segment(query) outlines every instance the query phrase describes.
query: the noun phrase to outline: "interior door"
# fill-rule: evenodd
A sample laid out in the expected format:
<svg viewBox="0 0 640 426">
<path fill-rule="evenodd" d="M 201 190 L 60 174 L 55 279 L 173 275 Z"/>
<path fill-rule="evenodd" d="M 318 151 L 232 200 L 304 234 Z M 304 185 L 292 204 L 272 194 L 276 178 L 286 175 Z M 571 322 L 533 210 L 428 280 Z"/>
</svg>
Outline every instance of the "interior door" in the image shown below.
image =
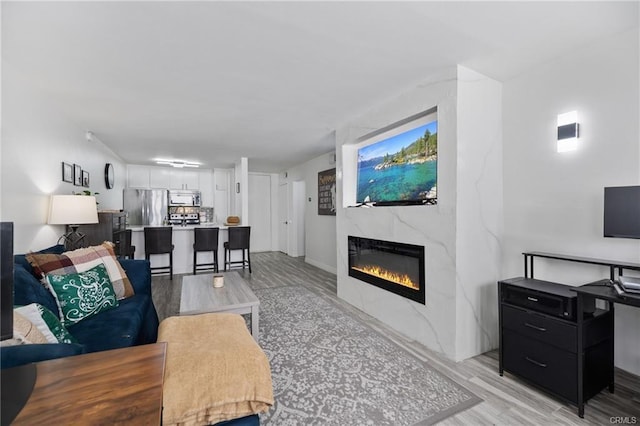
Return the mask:
<svg viewBox="0 0 640 426">
<path fill-rule="evenodd" d="M 289 206 L 288 197 L 288 184 L 284 183 L 279 186 L 278 205 L 278 212 L 279 222 L 278 230 L 279 240 L 278 238 L 279 251 L 288 254 L 289 253 L 288 246 L 288 204 Z"/>
<path fill-rule="evenodd" d="M 248 195 L 250 202 L 248 211 L 249 215 L 249 223 L 251 226 L 251 237 L 250 246 L 252 252 L 270 251 L 272 246 L 271 193 L 271 176 L 263 174 L 251 174 L 250 172 L 248 182 Z"/>
</svg>

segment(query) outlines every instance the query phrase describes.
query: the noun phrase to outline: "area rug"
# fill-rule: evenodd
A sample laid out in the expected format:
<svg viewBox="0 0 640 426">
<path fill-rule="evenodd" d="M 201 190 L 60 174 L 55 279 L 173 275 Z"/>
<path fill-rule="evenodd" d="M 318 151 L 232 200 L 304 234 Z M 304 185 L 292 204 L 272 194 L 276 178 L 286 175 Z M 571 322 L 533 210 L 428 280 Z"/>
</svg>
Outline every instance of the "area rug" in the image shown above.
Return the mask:
<svg viewBox="0 0 640 426">
<path fill-rule="evenodd" d="M 260 328 L 259 342 L 270 361 L 276 402 L 269 412 L 261 416 L 261 424 L 270 425 L 430 425 L 477 404 L 481 399 L 441 373 L 434 370 L 340 307 L 305 288 L 297 286 L 258 290 L 254 291 L 260 300 Z"/>
</svg>

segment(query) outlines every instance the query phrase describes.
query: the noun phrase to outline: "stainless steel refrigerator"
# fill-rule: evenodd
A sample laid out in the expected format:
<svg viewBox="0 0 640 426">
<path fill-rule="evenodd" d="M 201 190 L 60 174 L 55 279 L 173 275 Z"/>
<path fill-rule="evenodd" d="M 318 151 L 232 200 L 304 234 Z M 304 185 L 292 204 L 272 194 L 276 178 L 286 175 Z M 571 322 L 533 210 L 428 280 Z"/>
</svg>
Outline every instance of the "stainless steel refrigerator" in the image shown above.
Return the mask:
<svg viewBox="0 0 640 426">
<path fill-rule="evenodd" d="M 134 189 L 128 188 L 123 190 L 123 209 L 128 213 L 128 226 L 162 226 L 168 214 L 168 190 L 156 189 Z"/>
</svg>

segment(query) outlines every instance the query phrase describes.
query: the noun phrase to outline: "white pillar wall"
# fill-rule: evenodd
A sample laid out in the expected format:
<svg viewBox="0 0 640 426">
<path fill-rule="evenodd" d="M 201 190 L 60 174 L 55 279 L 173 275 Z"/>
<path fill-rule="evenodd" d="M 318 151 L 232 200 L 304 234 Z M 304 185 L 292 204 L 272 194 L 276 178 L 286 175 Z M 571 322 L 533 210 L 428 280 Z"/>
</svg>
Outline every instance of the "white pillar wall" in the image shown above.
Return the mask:
<svg viewBox="0 0 640 426">
<path fill-rule="evenodd" d="M 355 183 L 354 162 L 346 160 L 344 154 L 359 137 L 436 106 L 438 110 L 438 204 L 434 206 L 383 207 L 362 209 L 343 206 L 337 213 L 337 264 L 338 296 L 408 336 L 455 360 L 467 358 L 497 347 L 497 282 L 500 270 L 500 253 L 502 197 L 501 84 L 463 67 L 446 70 L 437 77 L 355 119 L 336 132 L 338 199 L 344 200 L 343 189 L 352 190 Z M 348 260 L 347 239 L 349 235 L 394 241 L 425 246 L 426 305 L 422 305 L 348 276 Z"/>
</svg>

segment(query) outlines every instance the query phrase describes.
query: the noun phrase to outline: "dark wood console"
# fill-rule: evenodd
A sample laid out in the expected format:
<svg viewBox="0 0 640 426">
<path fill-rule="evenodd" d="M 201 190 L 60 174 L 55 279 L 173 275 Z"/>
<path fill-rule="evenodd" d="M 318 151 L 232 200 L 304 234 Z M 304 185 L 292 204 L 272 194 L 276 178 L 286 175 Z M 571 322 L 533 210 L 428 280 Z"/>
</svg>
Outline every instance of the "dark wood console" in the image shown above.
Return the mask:
<svg viewBox="0 0 640 426">
<path fill-rule="evenodd" d="M 84 247 L 98 245 L 105 241 L 112 241 L 115 245 L 115 251 L 117 255 L 124 255 L 128 254 L 122 245 L 126 229 L 126 212 L 98 212 L 98 217 L 99 223 L 82 225 L 77 228 L 79 232 L 85 234 L 85 238 L 83 244 Z"/>
<path fill-rule="evenodd" d="M 613 310 L 595 309 L 594 300 L 579 296 L 570 286 L 531 278 L 519 277 L 498 282 L 500 331 L 499 366 L 500 376 L 506 371 L 551 394 L 577 405 L 582 418 L 584 402 L 607 387 L 613 392 L 614 317 Z M 584 306 L 591 307 L 585 310 Z"/>
</svg>

